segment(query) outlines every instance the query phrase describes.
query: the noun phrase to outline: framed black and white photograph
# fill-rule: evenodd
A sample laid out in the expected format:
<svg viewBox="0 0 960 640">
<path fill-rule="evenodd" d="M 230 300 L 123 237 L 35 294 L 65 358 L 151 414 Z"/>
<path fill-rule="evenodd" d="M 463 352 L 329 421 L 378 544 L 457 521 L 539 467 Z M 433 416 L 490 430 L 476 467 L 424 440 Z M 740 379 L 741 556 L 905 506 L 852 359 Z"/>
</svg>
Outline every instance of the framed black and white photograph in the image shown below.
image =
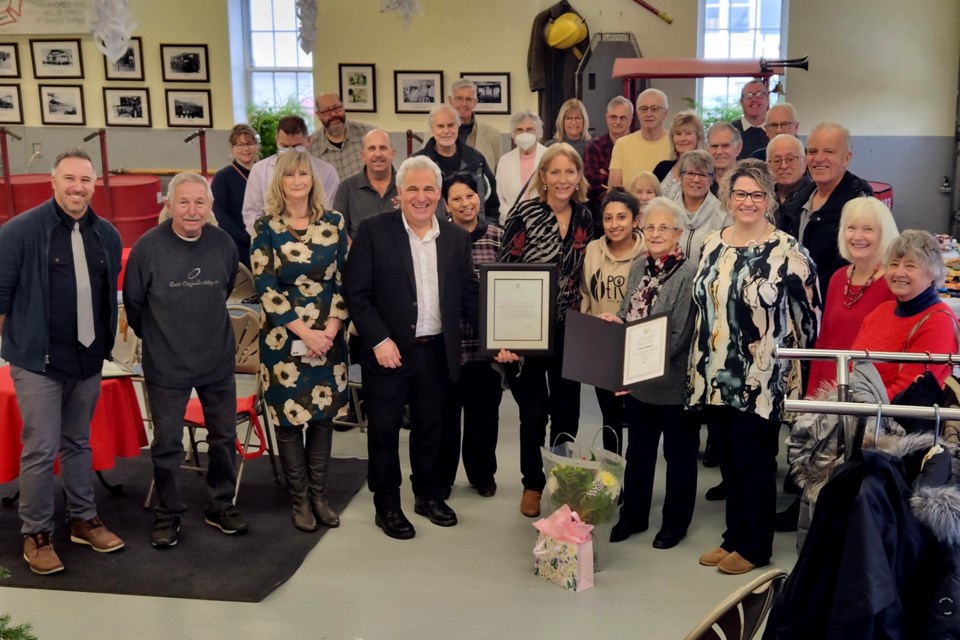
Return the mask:
<svg viewBox="0 0 960 640">
<path fill-rule="evenodd" d="M 444 102 L 443 71 L 394 71 L 395 89 L 395 113 L 427 113 L 435 106 Z"/>
<path fill-rule="evenodd" d="M 144 77 L 142 43 L 141 38 L 137 37 L 131 37 L 128 42 L 128 46 L 125 52 L 116 62 L 112 62 L 104 55 L 105 76 L 106 80 L 130 80 L 143 81 Z"/>
<path fill-rule="evenodd" d="M 80 39 L 31 39 L 30 42 L 34 73 L 34 77 L 38 79 L 64 78 L 84 79 Z"/>
<path fill-rule="evenodd" d="M 0 85 L 0 124 L 4 125 L 9 124 L 24 124 L 23 115 L 21 91 L 19 85 Z"/>
<path fill-rule="evenodd" d="M 166 89 L 167 123 L 169 127 L 189 127 L 193 128 L 212 127 L 211 94 L 210 90 L 188 90 Z"/>
<path fill-rule="evenodd" d="M 479 113 L 502 114 L 511 114 L 510 95 L 510 72 L 497 73 L 461 72 L 460 77 L 472 80 L 477 86 L 477 104 L 474 110 Z"/>
<path fill-rule="evenodd" d="M 151 116 L 149 96 L 149 90 L 145 88 L 111 88 L 103 88 L 105 121 L 108 126 L 151 127 Z"/>
<path fill-rule="evenodd" d="M 21 78 L 19 50 L 17 43 L 0 43 L 0 78 Z"/>
<path fill-rule="evenodd" d="M 85 125 L 84 103 L 82 86 L 76 85 L 39 85 L 39 89 L 41 112 L 41 121 L 43 125 Z"/>
<path fill-rule="evenodd" d="M 162 78 L 164 82 L 208 82 L 209 78 L 207 45 L 203 44 L 193 45 L 160 44 L 162 71 Z"/>
<path fill-rule="evenodd" d="M 344 64 L 339 65 L 339 86 L 341 99 L 345 110 L 349 112 L 376 112 L 376 97 L 375 64 Z"/>
</svg>

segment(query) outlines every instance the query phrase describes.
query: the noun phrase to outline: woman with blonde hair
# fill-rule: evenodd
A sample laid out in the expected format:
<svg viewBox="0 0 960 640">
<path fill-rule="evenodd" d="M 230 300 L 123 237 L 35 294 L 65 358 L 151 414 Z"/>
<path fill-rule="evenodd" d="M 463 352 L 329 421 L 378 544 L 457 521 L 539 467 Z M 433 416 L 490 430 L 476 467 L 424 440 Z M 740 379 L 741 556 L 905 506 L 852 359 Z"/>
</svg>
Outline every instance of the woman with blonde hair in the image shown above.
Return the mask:
<svg viewBox="0 0 960 640">
<path fill-rule="evenodd" d="M 627 188 L 628 192 L 638 199 L 641 205 L 641 214 L 648 203 L 653 199 L 662 195 L 661 187 L 659 179 L 650 171 L 641 171 L 635 178 L 631 184 Z M 636 223 L 640 223 L 639 216 Z"/>
<path fill-rule="evenodd" d="M 347 411 L 347 372 L 345 339 L 341 328 L 347 317 L 340 279 L 349 245 L 342 214 L 323 208 L 323 189 L 306 152 L 292 150 L 278 157 L 266 198 L 265 215 L 255 222 L 251 250 L 252 271 L 262 304 L 260 344 L 260 374 L 268 410 L 276 428 L 278 451 L 292 500 L 294 526 L 303 531 L 316 531 L 318 523 L 328 527 L 339 527 L 339 518 L 326 501 L 325 483 L 332 442 L 332 419 Z"/>
<path fill-rule="evenodd" d="M 661 183 L 661 190 L 664 197 L 675 199 L 681 190 L 681 183 L 679 161 L 684 152 L 704 149 L 705 143 L 705 136 L 703 123 L 693 110 L 686 110 L 678 113 L 673 118 L 669 131 L 672 152 L 671 159 L 663 161 L 657 164 L 653 171 Z"/>
<path fill-rule="evenodd" d="M 560 107 L 556 121 L 554 138 L 546 142 L 546 146 L 550 146 L 560 142 L 565 142 L 575 149 L 582 159 L 587 143 L 591 138 L 589 131 L 589 119 L 586 107 L 579 99 L 571 98 L 564 102 Z"/>
</svg>

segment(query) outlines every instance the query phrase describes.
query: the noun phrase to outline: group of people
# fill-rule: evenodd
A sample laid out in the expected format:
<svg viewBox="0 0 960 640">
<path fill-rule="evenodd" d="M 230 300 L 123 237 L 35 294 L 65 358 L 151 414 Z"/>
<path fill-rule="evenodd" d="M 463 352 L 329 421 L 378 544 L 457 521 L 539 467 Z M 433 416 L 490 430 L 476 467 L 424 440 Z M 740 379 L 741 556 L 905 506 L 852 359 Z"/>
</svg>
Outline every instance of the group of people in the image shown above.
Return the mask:
<svg viewBox="0 0 960 640">
<path fill-rule="evenodd" d="M 206 415 L 210 460 L 205 522 L 230 535 L 249 528 L 233 504 L 235 419 L 234 339 L 226 303 L 239 262 L 250 266 L 261 310 L 260 379 L 291 501 L 292 524 L 303 532 L 340 525 L 325 491 L 335 419 L 347 412 L 347 360 L 360 363 L 368 425 L 369 487 L 374 494 L 375 522 L 390 538 L 409 539 L 416 534 L 401 505 L 400 429 L 408 409 L 414 512 L 440 527 L 457 525 L 457 513 L 447 504 L 462 457 L 466 477 L 481 497 L 496 495 L 499 404 L 507 387 L 520 407 L 521 513 L 538 517 L 545 482 L 540 446 L 577 437 L 581 385 L 562 376 L 566 313 L 572 309 L 622 323 L 666 312 L 671 318 L 666 373 L 625 395 L 597 388 L 607 448 L 616 449 L 628 430 L 623 508 L 610 538 L 616 542 L 648 528 L 658 447 L 662 436 L 668 469 L 663 520 L 652 546 L 665 550 L 681 543 L 694 517 L 700 425 L 706 423 L 719 462 L 727 501 L 724 540 L 699 561 L 734 575 L 769 563 L 776 520 L 776 459 L 786 398 L 801 391 L 801 369 L 774 357 L 779 346 L 954 352 L 953 314 L 936 299 L 939 253 L 926 232 L 899 232 L 890 213 L 847 168 L 852 154 L 847 130 L 835 123 L 818 124 L 803 147 L 795 110 L 784 102 L 769 109 L 767 88 L 760 80 L 743 86 L 743 120 L 704 127 L 694 112 L 680 112 L 666 130 L 667 96 L 650 88 L 635 103 L 617 96 L 606 107 L 607 133 L 591 139 L 585 106 L 571 99 L 558 112 L 556 137 L 541 144 L 543 122 L 531 111 L 510 118 L 514 148 L 501 156 L 499 134 L 475 116 L 476 85 L 460 79 L 445 104 L 430 110 L 426 146 L 398 166 L 388 132 L 348 120 L 337 94 L 317 96 L 320 130 L 310 139 L 303 119 L 290 115 L 279 122 L 276 154 L 256 162 L 257 134 L 247 125 L 237 125 L 229 135 L 233 161 L 212 179 L 184 172 L 170 182 L 165 201 L 170 218 L 136 242 L 127 265 L 122 297 L 129 324 L 143 341 L 146 393 L 154 418 L 153 460 L 158 499 L 151 543 L 160 549 L 175 546 L 185 508 L 178 485 L 184 407 L 195 388 Z M 110 356 L 116 325 L 120 242 L 116 231 L 89 208 L 95 173 L 86 153 L 70 149 L 54 163 L 52 201 L 17 217 L 0 229 L 0 323 L 3 357 L 10 362 L 25 423 L 21 478 L 24 557 L 37 574 L 64 568 L 53 548 L 53 459 L 59 450 L 73 540 L 106 552 L 124 545 L 98 518 L 91 487 L 87 428 L 99 389 L 101 360 Z M 479 333 L 479 266 L 493 262 L 555 264 L 558 278 L 553 351 L 547 356 L 483 355 Z M 909 386 L 916 369 L 908 366 L 880 371 L 891 394 Z M 830 371 L 816 366 L 807 385 L 829 383 Z M 635 106 L 641 128 L 629 134 Z"/>
</svg>

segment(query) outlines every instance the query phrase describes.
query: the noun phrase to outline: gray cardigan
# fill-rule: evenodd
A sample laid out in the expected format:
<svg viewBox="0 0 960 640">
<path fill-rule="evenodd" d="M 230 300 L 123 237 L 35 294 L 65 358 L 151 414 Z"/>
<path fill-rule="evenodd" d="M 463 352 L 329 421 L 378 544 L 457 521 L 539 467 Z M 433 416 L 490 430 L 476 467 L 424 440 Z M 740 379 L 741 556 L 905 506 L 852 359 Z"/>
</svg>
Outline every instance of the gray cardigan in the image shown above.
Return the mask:
<svg viewBox="0 0 960 640">
<path fill-rule="evenodd" d="M 633 389 L 631 395 L 639 401 L 659 405 L 683 405 L 686 394 L 686 380 L 690 347 L 693 330 L 694 315 L 692 311 L 692 281 L 697 270 L 697 263 L 687 258 L 662 285 L 651 310 L 651 314 L 668 313 L 670 321 L 670 338 L 667 370 L 664 377 L 642 383 Z M 631 267 L 625 296 L 618 315 L 625 320 L 633 294 L 647 270 L 647 259 L 641 258 L 634 261 Z"/>
</svg>

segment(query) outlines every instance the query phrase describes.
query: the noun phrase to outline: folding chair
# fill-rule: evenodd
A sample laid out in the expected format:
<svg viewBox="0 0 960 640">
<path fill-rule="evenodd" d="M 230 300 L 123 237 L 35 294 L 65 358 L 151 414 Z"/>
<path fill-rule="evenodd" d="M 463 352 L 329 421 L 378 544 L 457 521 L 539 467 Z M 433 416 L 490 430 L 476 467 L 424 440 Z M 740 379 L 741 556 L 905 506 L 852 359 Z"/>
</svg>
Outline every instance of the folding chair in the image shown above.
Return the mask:
<svg viewBox="0 0 960 640">
<path fill-rule="evenodd" d="M 236 274 L 232 291 L 228 297 L 228 305 L 235 304 L 240 304 L 257 297 L 257 293 L 252 273 L 246 266 L 240 263 Z"/>
<path fill-rule="evenodd" d="M 684 640 L 751 640 L 755 635 L 766 618 L 775 598 L 783 587 L 787 573 L 780 569 L 774 569 L 764 573 L 749 583 L 733 592 L 712 610 L 697 627 L 687 634 Z"/>
</svg>

